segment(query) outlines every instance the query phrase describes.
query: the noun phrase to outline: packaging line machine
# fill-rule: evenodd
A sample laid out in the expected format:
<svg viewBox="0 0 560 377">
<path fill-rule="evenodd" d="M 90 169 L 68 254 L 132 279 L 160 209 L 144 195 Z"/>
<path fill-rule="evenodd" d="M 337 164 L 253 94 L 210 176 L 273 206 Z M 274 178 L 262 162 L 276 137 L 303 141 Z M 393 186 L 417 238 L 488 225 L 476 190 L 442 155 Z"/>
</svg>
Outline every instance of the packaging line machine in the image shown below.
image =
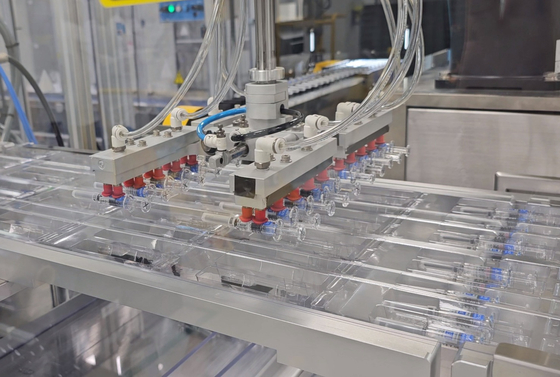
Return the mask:
<svg viewBox="0 0 560 377">
<path fill-rule="evenodd" d="M 507 368 L 530 368 L 532 375 L 545 371 L 553 376 L 558 349 L 558 270 L 557 255 L 558 211 L 546 199 L 504 195 L 493 192 L 378 180 L 375 184 L 362 184 L 360 195 L 344 207 L 337 205 L 335 217 L 324 216 L 318 228 L 308 227 L 304 240 L 290 235 L 277 242 L 270 234 L 247 233 L 233 227 L 202 222 L 200 217 L 228 194 L 218 190 L 192 190 L 167 202 L 154 200 L 150 212 L 128 210 L 73 195 L 78 190 L 93 190 L 95 178 L 87 167 L 88 156 L 22 147 L 6 148 L 2 155 L 2 261 L 0 278 L 28 286 L 47 283 L 133 307 L 275 349 L 279 363 L 327 376 L 370 375 L 372 369 L 381 375 L 437 375 L 451 369 L 452 376 L 505 375 Z"/>
<path fill-rule="evenodd" d="M 220 89 L 204 108 L 192 114 L 177 106 L 201 68 L 217 28 L 211 20 L 192 70 L 176 95 L 157 118 L 136 131 L 117 124 L 112 130 L 111 149 L 93 154 L 2 144 L 0 156 L 0 279 L 29 288 L 46 284 L 80 294 L 59 307 L 76 305 L 75 314 L 34 332 L 12 326 L 4 330 L 0 358 L 0 374 L 29 375 L 43 367 L 63 375 L 88 374 L 92 365 L 114 364 L 118 375 L 130 375 L 287 376 L 444 376 L 459 377 L 560 376 L 560 210 L 550 198 L 527 194 L 513 194 L 379 179 L 389 168 L 404 161 L 412 151 L 384 139 L 392 120 L 392 111 L 410 97 L 423 67 L 422 1 L 400 0 L 396 21 L 388 17 L 396 47 L 381 65 L 349 66 L 348 62 L 290 86 L 275 61 L 274 1 L 255 0 L 257 63 L 244 90 L 247 104 L 222 111 L 216 107 L 232 87 L 240 57 L 241 42 L 233 56 L 233 69 L 223 69 Z M 320 114 L 303 114 L 289 105 L 299 89 L 344 82 L 357 72 L 379 72 L 377 81 L 362 103 L 341 102 L 333 120 Z M 116 333 L 153 338 L 137 357 L 123 364 L 124 350 L 134 346 L 118 339 L 114 358 L 94 341 L 114 343 L 116 335 L 93 330 L 114 316 Z M 87 327 L 70 352 L 57 347 L 59 361 L 50 364 L 51 353 L 66 322 L 72 328 Z M 412 84 L 395 100 L 395 95 L 414 61 Z M 218 1 L 212 14 L 215 22 L 225 1 Z M 139 317 L 148 330 L 136 331 L 134 323 Z M 242 18 L 238 39 L 243 42 L 245 23 Z M 410 42 L 401 57 L 406 33 Z M 242 16 L 248 1 L 240 1 Z M 161 126 L 168 115 L 171 126 Z"/>
</svg>

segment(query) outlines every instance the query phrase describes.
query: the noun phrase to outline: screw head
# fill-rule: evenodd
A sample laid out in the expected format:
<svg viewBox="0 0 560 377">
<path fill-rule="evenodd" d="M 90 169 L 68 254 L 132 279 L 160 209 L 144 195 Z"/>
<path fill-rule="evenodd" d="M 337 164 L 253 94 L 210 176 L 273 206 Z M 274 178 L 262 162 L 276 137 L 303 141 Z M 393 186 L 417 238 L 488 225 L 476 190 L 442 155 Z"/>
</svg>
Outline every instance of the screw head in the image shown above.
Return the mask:
<svg viewBox="0 0 560 377">
<path fill-rule="evenodd" d="M 166 132 L 165 130 L 162 136 L 165 138 L 171 138 L 172 136 L 172 131 L 168 130 Z"/>
<path fill-rule="evenodd" d="M 98 166 L 102 171 L 105 167 L 105 164 L 103 160 L 99 160 L 98 162 Z"/>
<path fill-rule="evenodd" d="M 146 140 L 142 140 L 144 139 L 140 140 L 139 140 L 137 145 L 140 147 L 146 147 L 147 145 L 147 144 Z"/>
<path fill-rule="evenodd" d="M 160 136 L 160 131 L 156 129 L 156 130 L 153 131 L 153 136 Z"/>
<path fill-rule="evenodd" d="M 131 146 L 135 145 L 135 143 L 134 139 L 130 138 L 128 138 L 125 140 L 125 144 L 129 146 Z"/>
<path fill-rule="evenodd" d="M 215 134 L 218 138 L 225 138 L 226 136 L 224 129 L 223 131 L 223 126 L 222 124 L 218 124 L 217 127 L 218 129 Z"/>
</svg>

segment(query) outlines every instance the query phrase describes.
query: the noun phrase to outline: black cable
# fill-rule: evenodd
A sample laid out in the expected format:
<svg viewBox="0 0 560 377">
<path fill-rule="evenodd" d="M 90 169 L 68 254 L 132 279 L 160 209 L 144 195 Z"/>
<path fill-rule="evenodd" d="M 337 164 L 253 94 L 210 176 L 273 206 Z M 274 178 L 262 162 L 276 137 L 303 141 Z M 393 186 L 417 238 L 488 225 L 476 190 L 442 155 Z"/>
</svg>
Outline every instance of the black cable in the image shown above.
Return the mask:
<svg viewBox="0 0 560 377">
<path fill-rule="evenodd" d="M 304 120 L 304 116 L 300 111 L 289 109 L 281 108 L 281 114 L 286 115 L 290 115 L 294 118 L 291 121 L 275 126 L 265 129 L 254 131 L 244 134 L 233 135 L 231 138 L 232 141 L 237 142 L 258 138 L 274 134 L 279 132 L 284 131 L 298 125 Z"/>
<path fill-rule="evenodd" d="M 8 61 L 18 70 L 23 74 L 33 88 L 46 112 L 51 124 L 51 126 L 55 135 L 58 146 L 64 147 L 64 144 L 58 124 L 52 111 L 42 91 L 37 83 L 33 77 L 25 67 L 16 59 L 8 55 Z"/>
</svg>

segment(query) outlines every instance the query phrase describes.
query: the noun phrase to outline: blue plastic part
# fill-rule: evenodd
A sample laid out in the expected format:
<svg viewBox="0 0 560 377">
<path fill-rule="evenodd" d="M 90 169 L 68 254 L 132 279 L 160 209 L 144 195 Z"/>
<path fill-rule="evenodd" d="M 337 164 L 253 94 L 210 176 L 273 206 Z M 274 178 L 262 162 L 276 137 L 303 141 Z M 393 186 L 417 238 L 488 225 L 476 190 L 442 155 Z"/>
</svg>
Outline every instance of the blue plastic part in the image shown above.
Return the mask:
<svg viewBox="0 0 560 377">
<path fill-rule="evenodd" d="M 316 201 L 320 201 L 321 199 L 322 191 L 320 189 L 316 188 L 316 189 L 311 190 L 311 194 L 312 194 L 314 200 Z"/>
<path fill-rule="evenodd" d="M 471 319 L 472 318 L 476 320 L 483 321 L 485 320 L 485 316 L 481 314 L 476 313 L 472 313 L 471 315 Z"/>
<path fill-rule="evenodd" d="M 504 245 L 504 254 L 507 255 L 514 255 L 515 253 L 515 246 L 509 243 L 508 243 Z"/>
<path fill-rule="evenodd" d="M 21 121 L 28 140 L 32 143 L 37 144 L 37 141 L 35 137 L 32 129 L 20 103 L 16 92 L 11 83 L 4 69 L 0 66 L 0 75 L 5 83 L 9 93 L 13 100 L 14 106 Z"/>
<path fill-rule="evenodd" d="M 284 209 L 280 211 L 275 211 L 269 208 L 268 211 L 269 212 L 276 215 L 279 219 L 280 218 L 284 220 L 288 220 L 290 211 L 289 209 Z"/>
<path fill-rule="evenodd" d="M 137 196 L 140 197 L 144 197 L 146 196 L 145 191 L 145 187 L 144 187 L 137 189 Z"/>
<path fill-rule="evenodd" d="M 351 178 L 351 174 L 350 171 L 346 170 L 341 170 L 339 173 L 339 177 L 342 179 L 349 179 Z"/>
<path fill-rule="evenodd" d="M 330 180 L 323 183 L 321 187 L 321 188 L 323 191 L 326 187 L 333 192 L 335 192 L 335 181 L 331 179 Z"/>
<path fill-rule="evenodd" d="M 224 118 L 237 115 L 246 113 L 246 108 L 239 108 L 225 111 L 209 117 L 200 122 L 197 128 L 197 136 L 203 141 L 205 137 L 204 128 L 212 123 Z"/>
<path fill-rule="evenodd" d="M 502 281 L 503 279 L 503 270 L 499 268 L 491 268 L 491 280 L 498 281 Z"/>
</svg>

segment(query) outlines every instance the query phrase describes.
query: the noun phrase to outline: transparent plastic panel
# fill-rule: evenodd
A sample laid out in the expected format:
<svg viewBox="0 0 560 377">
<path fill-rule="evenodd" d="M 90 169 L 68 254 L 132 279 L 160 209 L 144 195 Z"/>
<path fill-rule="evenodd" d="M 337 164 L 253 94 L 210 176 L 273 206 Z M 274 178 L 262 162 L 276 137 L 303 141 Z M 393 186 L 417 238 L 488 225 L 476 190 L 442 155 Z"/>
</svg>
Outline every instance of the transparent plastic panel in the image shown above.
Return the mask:
<svg viewBox="0 0 560 377">
<path fill-rule="evenodd" d="M 127 195 L 119 199 L 113 193 L 103 197 L 104 186 L 94 184 L 92 176 L 83 170 L 84 157 L 58 152 L 27 160 L 22 168 L 0 168 L 0 188 L 14 193 L 0 210 L 0 235 L 53 247 L 64 253 L 79 253 L 90 258 L 103 258 L 128 268 L 139 268 L 223 290 L 314 310 L 425 336 L 454 347 L 469 342 L 488 344 L 507 342 L 560 354 L 557 344 L 560 333 L 559 227 L 554 224 L 559 210 L 545 203 L 516 201 L 512 198 L 497 199 L 475 192 L 470 196 L 450 193 L 442 195 L 395 186 L 391 189 L 362 184 L 360 195 L 351 196 L 347 207 L 338 202 L 333 216 L 318 213 L 321 222 L 312 224 L 306 219 L 308 208 L 296 211 L 297 216 L 283 216 L 275 211 L 268 211 L 261 227 L 240 221 L 241 211 L 225 188 L 222 177 L 211 179 L 212 187 L 201 187 L 177 194 L 166 201 L 154 197 L 149 211 L 124 205 Z M 234 343 L 229 360 L 220 360 L 210 372 L 200 369 L 200 373 L 234 373 L 233 359 L 240 362 L 258 350 L 257 346 Z M 11 152 L 14 157 L 25 154 L 27 149 L 18 147 Z M 218 356 L 210 352 L 200 354 L 205 362 Z M 270 355 L 266 352 L 256 358 L 263 364 Z M 45 184 L 46 175 L 60 180 Z M 50 187 L 43 192 L 35 187 Z M 284 233 L 278 239 L 276 230 Z"/>
</svg>

